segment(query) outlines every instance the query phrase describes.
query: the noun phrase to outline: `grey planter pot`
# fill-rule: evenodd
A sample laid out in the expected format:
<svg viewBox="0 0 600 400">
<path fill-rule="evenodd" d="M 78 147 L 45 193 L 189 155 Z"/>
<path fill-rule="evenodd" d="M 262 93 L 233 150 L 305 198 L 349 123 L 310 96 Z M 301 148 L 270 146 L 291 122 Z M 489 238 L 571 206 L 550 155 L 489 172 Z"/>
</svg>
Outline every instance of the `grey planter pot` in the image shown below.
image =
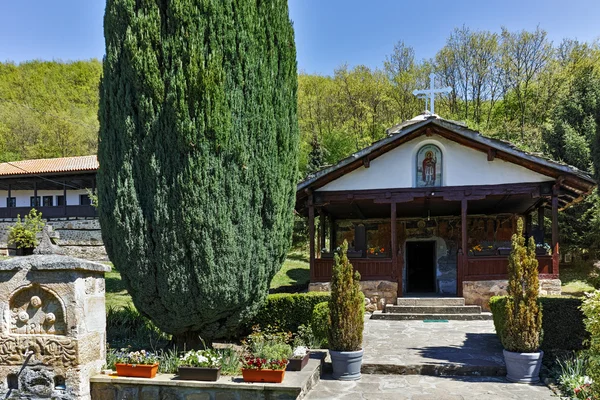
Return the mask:
<svg viewBox="0 0 600 400">
<path fill-rule="evenodd" d="M 543 351 L 532 353 L 520 353 L 503 350 L 507 373 L 506 377 L 509 381 L 517 383 L 537 383 L 540 381 L 539 374 L 542 362 L 543 355 Z"/>
<path fill-rule="evenodd" d="M 346 352 L 347 351 L 338 351 L 330 350 L 329 352 L 331 357 L 333 370 L 333 377 L 334 379 L 346 381 L 357 380 L 361 378 L 361 369 L 363 354 L 363 350 Z"/>
</svg>

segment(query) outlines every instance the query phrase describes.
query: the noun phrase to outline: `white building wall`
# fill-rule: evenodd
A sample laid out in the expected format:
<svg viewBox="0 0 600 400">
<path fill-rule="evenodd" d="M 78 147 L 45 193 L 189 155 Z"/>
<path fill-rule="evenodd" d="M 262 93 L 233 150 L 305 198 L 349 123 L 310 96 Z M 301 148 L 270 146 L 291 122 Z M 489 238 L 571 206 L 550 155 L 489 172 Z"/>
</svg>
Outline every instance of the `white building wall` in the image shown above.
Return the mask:
<svg viewBox="0 0 600 400">
<path fill-rule="evenodd" d="M 433 144 L 438 146 L 443 154 L 442 161 L 443 169 L 442 186 L 449 186 L 488 185 L 553 181 L 554 179 L 515 164 L 504 161 L 497 158 L 493 161 L 487 161 L 487 154 L 470 148 L 437 135 L 430 136 L 420 136 L 372 160 L 369 168 L 361 167 L 321 187 L 318 191 L 383 189 L 400 188 L 416 187 L 416 154 L 420 147 L 426 144 Z"/>
<path fill-rule="evenodd" d="M 30 199 L 34 194 L 34 190 L 11 190 L 11 196 L 16 198 L 16 207 L 30 207 Z M 67 205 L 80 205 L 80 194 L 87 194 L 87 190 L 67 190 Z M 40 201 L 42 201 L 43 196 L 54 196 L 53 205 L 57 206 L 57 197 L 65 195 L 64 194 L 63 190 L 38 190 L 38 197 L 40 197 Z M 0 207 L 7 207 L 7 203 L 8 191 L 4 190 L 0 190 Z"/>
</svg>

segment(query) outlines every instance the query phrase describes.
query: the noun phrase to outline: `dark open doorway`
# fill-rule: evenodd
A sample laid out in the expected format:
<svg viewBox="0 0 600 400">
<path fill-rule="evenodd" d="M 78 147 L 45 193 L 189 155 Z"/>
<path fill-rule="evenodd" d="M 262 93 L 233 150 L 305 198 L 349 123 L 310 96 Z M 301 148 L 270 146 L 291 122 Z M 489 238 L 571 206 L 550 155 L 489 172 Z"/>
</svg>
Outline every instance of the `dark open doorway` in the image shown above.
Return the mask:
<svg viewBox="0 0 600 400">
<path fill-rule="evenodd" d="M 435 241 L 417 241 L 415 242 L 406 242 L 406 250 L 407 292 L 412 292 L 427 293 L 436 292 L 435 277 Z"/>
</svg>

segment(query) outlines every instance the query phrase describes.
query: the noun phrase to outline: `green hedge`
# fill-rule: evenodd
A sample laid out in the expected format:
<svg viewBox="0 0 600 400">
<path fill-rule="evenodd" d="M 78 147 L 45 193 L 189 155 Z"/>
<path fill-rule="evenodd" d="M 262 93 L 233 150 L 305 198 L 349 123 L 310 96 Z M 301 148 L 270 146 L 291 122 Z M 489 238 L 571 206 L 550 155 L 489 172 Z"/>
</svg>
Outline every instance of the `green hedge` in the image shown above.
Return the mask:
<svg viewBox="0 0 600 400">
<path fill-rule="evenodd" d="M 257 324 L 263 327 L 270 325 L 277 325 L 282 329 L 287 331 L 296 332 L 299 325 L 308 325 L 311 321 L 314 307 L 319 303 L 329 301 L 330 293 L 313 292 L 305 293 L 287 294 L 285 293 L 269 295 L 266 303 L 256 316 L 252 320 L 250 326 Z"/>
<path fill-rule="evenodd" d="M 545 351 L 562 350 L 579 350 L 585 348 L 583 341 L 589 337 L 583 323 L 583 314 L 579 308 L 582 304 L 582 300 L 578 298 L 562 297 L 540 297 L 539 301 L 542 307 L 542 324 L 543 336 L 541 344 L 541 350 Z M 497 334 L 501 338 L 505 322 L 505 316 L 506 296 L 496 296 L 491 298 L 489 303 L 493 316 L 494 323 Z"/>
</svg>

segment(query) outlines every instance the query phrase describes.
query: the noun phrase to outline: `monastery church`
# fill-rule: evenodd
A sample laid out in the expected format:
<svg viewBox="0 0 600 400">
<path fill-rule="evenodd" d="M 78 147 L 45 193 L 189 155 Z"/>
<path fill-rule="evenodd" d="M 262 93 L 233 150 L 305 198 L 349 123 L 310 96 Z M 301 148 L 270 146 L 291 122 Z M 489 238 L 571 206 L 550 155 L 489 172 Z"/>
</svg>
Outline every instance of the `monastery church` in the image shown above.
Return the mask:
<svg viewBox="0 0 600 400">
<path fill-rule="evenodd" d="M 328 290 L 332 271 L 334 250 L 345 240 L 349 241 L 349 260 L 361 275 L 361 286 L 367 297 L 381 308 L 405 297 L 464 297 L 465 302 L 487 309 L 489 296 L 506 293 L 508 261 L 512 235 L 516 232 L 518 219 L 522 217 L 526 237 L 535 237 L 542 294 L 560 294 L 559 266 L 560 258 L 558 213 L 591 193 L 596 184 L 589 174 L 578 169 L 519 149 L 507 142 L 486 137 L 458 122 L 443 119 L 433 113 L 426 113 L 387 130 L 387 137 L 333 165 L 311 175 L 297 186 L 296 211 L 308 217 L 310 241 L 310 291 Z M 551 224 L 544 224 L 545 216 L 550 217 Z"/>
</svg>

